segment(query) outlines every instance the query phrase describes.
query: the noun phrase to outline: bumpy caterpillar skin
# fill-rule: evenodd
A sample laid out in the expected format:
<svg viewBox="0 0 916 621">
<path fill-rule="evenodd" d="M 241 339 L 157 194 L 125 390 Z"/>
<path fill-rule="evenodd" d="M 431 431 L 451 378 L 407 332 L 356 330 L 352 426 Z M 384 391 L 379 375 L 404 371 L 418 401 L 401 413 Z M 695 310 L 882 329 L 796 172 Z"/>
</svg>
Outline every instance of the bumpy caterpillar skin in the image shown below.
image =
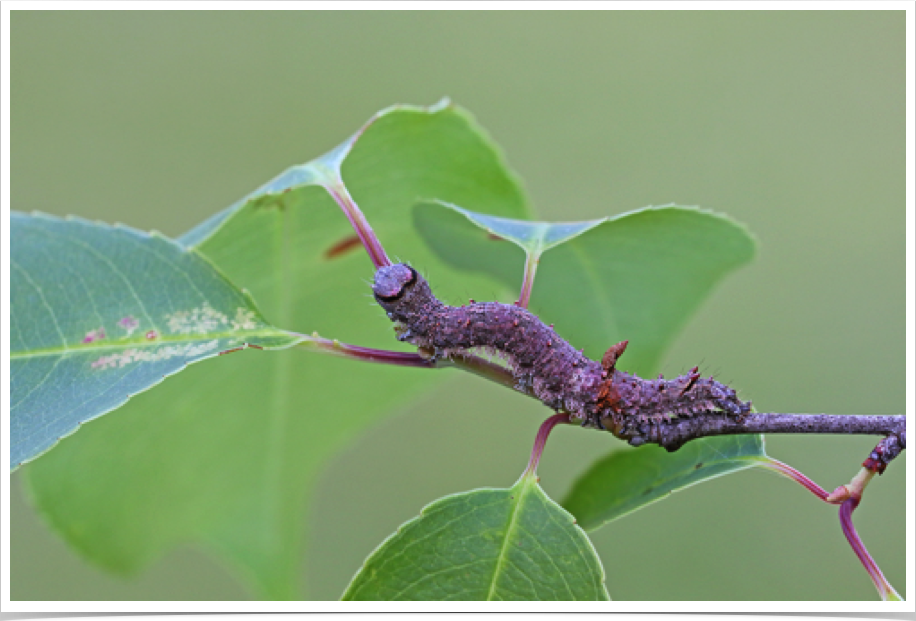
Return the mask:
<svg viewBox="0 0 916 621">
<path fill-rule="evenodd" d="M 447 306 L 434 296 L 427 281 L 407 264 L 397 264 L 377 270 L 373 287 L 376 300 L 387 312 L 390 319 L 398 323 L 399 339 L 413 344 L 434 357 L 457 357 L 473 348 L 482 348 L 500 355 L 506 360 L 519 388 L 530 392 L 543 403 L 556 411 L 565 411 L 584 425 L 609 429 L 622 438 L 670 417 L 714 412 L 741 417 L 750 411 L 750 403 L 739 401 L 733 389 L 709 378 L 701 378 L 696 368 L 686 375 L 670 380 L 647 380 L 615 369 L 616 361 L 626 347 L 626 342 L 612 346 L 600 363 L 587 358 L 526 309 L 494 302 L 474 303 L 459 307 Z"/>
</svg>

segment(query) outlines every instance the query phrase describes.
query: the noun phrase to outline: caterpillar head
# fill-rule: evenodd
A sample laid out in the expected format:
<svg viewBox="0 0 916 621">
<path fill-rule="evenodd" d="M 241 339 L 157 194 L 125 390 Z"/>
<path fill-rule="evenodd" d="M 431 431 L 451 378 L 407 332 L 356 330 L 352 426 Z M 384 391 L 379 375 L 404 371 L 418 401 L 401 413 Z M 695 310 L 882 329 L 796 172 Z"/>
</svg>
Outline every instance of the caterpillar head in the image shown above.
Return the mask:
<svg viewBox="0 0 916 621">
<path fill-rule="evenodd" d="M 411 311 L 416 310 L 430 302 L 433 298 L 428 284 L 424 278 L 418 274 L 416 270 L 407 264 L 396 264 L 379 268 L 374 277 L 373 291 L 376 301 L 395 319 L 403 320 Z"/>
</svg>

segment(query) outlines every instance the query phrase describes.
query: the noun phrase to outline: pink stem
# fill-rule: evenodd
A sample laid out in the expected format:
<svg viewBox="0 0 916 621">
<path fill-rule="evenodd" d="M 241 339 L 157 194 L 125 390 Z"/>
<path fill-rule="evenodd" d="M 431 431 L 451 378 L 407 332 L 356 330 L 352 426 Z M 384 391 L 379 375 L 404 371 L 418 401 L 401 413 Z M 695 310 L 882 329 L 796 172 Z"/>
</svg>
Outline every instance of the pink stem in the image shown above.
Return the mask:
<svg viewBox="0 0 916 621">
<path fill-rule="evenodd" d="M 759 466 L 770 469 L 799 483 L 826 503 L 829 493 L 812 480 L 802 473 L 789 465 L 774 459 L 768 458 L 758 463 Z"/>
<path fill-rule="evenodd" d="M 306 348 L 357 360 L 401 366 L 432 368 L 437 366 L 434 362 L 416 353 L 381 350 L 342 343 L 336 340 L 323 338 L 316 335 L 311 336 L 299 335 L 304 337 L 305 341 L 299 345 Z"/>
<path fill-rule="evenodd" d="M 827 500 L 829 493 L 801 472 L 786 464 L 771 458 L 758 462 L 759 466 L 767 468 L 796 481 L 824 501 L 833 504 L 840 504 L 839 514 L 842 530 L 853 550 L 865 568 L 872 580 L 882 599 L 886 601 L 891 595 L 897 599 L 901 598 L 888 582 L 879 568 L 868 552 L 853 526 L 851 518 L 853 510 L 857 507 L 861 499 L 861 496 L 853 496 L 845 500 Z"/>
<path fill-rule="evenodd" d="M 517 305 L 523 308 L 528 308 L 536 272 L 539 261 L 539 255 L 532 256 L 529 252 L 526 257 L 525 269 L 523 278 L 523 282 Z"/>
<path fill-rule="evenodd" d="M 341 181 L 324 186 L 325 188 L 338 204 L 348 219 L 367 252 L 376 269 L 386 266 L 390 266 L 391 262 L 376 235 L 363 214 Z"/>
<path fill-rule="evenodd" d="M 547 440 L 554 427 L 559 424 L 570 424 L 570 418 L 568 413 L 558 413 L 546 419 L 541 425 L 537 434 L 528 465 L 522 476 L 534 476 Z"/>
<path fill-rule="evenodd" d="M 426 368 L 434 368 L 457 367 L 489 380 L 530 395 L 517 387 L 515 379 L 509 370 L 504 367 L 474 355 L 466 354 L 449 358 L 430 359 L 415 353 L 383 350 L 352 345 L 321 337 L 316 334 L 310 336 L 298 334 L 304 340 L 298 346 L 311 350 L 356 360 L 400 366 Z M 242 349 L 241 347 L 221 353 L 228 353 Z"/>
<path fill-rule="evenodd" d="M 892 594 L 894 599 L 901 599 L 886 579 L 878 566 L 868 552 L 860 538 L 852 522 L 852 514 L 859 504 L 861 498 L 851 497 L 842 503 L 839 512 L 840 521 L 843 532 L 856 555 L 868 573 L 882 600 L 887 601 Z"/>
</svg>

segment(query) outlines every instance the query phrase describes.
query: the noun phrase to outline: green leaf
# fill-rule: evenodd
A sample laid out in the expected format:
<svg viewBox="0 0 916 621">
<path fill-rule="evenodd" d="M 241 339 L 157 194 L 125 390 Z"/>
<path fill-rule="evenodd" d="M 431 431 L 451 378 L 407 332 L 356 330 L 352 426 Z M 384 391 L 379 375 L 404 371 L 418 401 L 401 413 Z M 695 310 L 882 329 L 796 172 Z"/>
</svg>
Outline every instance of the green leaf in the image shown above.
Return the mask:
<svg viewBox="0 0 916 621">
<path fill-rule="evenodd" d="M 41 214 L 27 215 L 13 212 L 11 216 L 11 465 L 13 469 L 51 448 L 62 437 L 72 434 L 80 425 L 124 404 L 129 397 L 157 384 L 191 364 L 248 343 L 263 348 L 288 347 L 301 339 L 267 324 L 252 301 L 196 253 L 160 235 L 74 219 L 63 220 Z"/>
<path fill-rule="evenodd" d="M 550 251 L 541 261 L 531 300 L 531 308 L 575 346 L 597 360 L 609 346 L 627 338 L 631 345 L 617 366 L 646 376 L 651 373 L 681 327 L 721 279 L 728 273 L 752 260 L 755 243 L 745 228 L 724 216 L 693 208 L 673 206 L 652 207 L 604 219 L 578 223 L 511 222 L 495 220 L 451 205 L 420 203 L 414 211 L 414 222 L 430 248 L 449 264 L 463 270 L 489 273 L 512 288 L 521 286 L 523 255 L 491 236 L 506 237 L 529 251 Z"/>
<path fill-rule="evenodd" d="M 419 516 L 403 525 L 369 557 L 344 594 L 343 600 L 448 600 L 585 601 L 608 600 L 604 571 L 591 543 L 572 516 L 548 498 L 532 476 L 524 476 L 510 489 L 483 489 L 441 498 L 424 508 Z"/>
<path fill-rule="evenodd" d="M 230 561 L 261 598 L 300 598 L 305 528 L 312 490 L 325 463 L 349 440 L 447 373 L 373 365 L 292 350 L 262 355 L 241 354 L 222 357 L 219 365 L 194 366 L 155 390 L 130 401 L 116 416 L 102 418 L 25 470 L 39 509 L 68 541 L 96 563 L 117 571 L 133 571 L 177 544 L 196 540 Z M 234 282 L 252 292 L 266 316 L 277 325 L 302 332 L 317 330 L 326 336 L 369 347 L 398 348 L 390 322 L 369 296 L 373 266 L 359 246 L 343 251 L 354 231 L 321 184 L 334 184 L 338 162 L 347 186 L 389 251 L 425 267 L 445 291 L 459 292 L 491 281 L 450 276 L 416 236 L 411 226 L 410 207 L 418 197 L 435 197 L 477 206 L 506 216 L 521 217 L 526 213 L 525 199 L 499 153 L 467 113 L 450 105 L 427 109 L 400 107 L 384 111 L 339 149 L 313 163 L 292 168 L 246 198 L 187 233 L 181 241 L 205 256 Z"/>
<path fill-rule="evenodd" d="M 716 477 L 746 469 L 766 461 L 762 435 L 740 435 L 718 438 L 705 438 L 691 441 L 672 454 L 657 446 L 648 446 L 614 452 L 594 465 L 577 479 L 562 506 L 576 516 L 580 525 L 587 530 L 593 530 L 609 522 L 666 497 L 671 493 Z"/>
</svg>

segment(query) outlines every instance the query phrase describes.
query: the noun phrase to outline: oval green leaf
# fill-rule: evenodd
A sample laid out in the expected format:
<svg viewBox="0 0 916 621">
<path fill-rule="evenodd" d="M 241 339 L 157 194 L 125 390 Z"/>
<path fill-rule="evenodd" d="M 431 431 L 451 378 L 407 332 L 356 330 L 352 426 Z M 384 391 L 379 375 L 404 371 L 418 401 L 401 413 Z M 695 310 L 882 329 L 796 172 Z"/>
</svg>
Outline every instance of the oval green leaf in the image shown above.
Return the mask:
<svg viewBox="0 0 916 621">
<path fill-rule="evenodd" d="M 11 468 L 35 458 L 84 423 L 124 404 L 131 396 L 152 387 L 189 364 L 247 344 L 267 349 L 294 345 L 300 338 L 268 325 L 252 301 L 196 253 L 160 235 L 74 219 L 64 220 L 41 214 L 12 213 L 11 220 Z"/>
<path fill-rule="evenodd" d="M 368 558 L 344 594 L 343 600 L 432 600 L 597 601 L 608 600 L 604 571 L 591 543 L 572 516 L 547 497 L 533 477 L 524 476 L 510 489 L 483 489 L 445 497 L 425 507 L 419 516 L 403 525 Z"/>
<path fill-rule="evenodd" d="M 229 355 L 217 365 L 196 365 L 152 391 L 132 400 L 115 416 L 100 419 L 25 470 L 40 511 L 67 540 L 97 564 L 118 572 L 133 572 L 175 545 L 198 541 L 228 560 L 251 585 L 256 598 L 300 599 L 310 497 L 323 466 L 349 440 L 448 373 L 365 364 L 293 349 L 265 356 Z M 467 112 L 447 104 L 428 109 L 400 106 L 380 113 L 359 133 L 318 163 L 295 167 L 180 238 L 184 244 L 207 257 L 224 275 L 253 293 L 265 315 L 283 328 L 329 336 L 367 347 L 398 348 L 389 320 L 366 298 L 374 268 L 363 250 L 349 243 L 354 230 L 322 186 L 339 166 L 348 188 L 392 256 L 401 256 L 440 273 L 436 287 L 463 293 L 466 286 L 492 288 L 492 281 L 447 271 L 415 235 L 409 212 L 418 195 L 477 205 L 507 217 L 525 217 L 525 198 L 497 149 Z"/>
<path fill-rule="evenodd" d="M 425 203 L 416 206 L 413 221 L 430 248 L 449 264 L 459 269 L 488 273 L 516 291 L 521 284 L 523 256 L 491 236 L 506 237 L 524 248 L 552 249 L 541 260 L 529 307 L 547 322 L 555 324 L 557 332 L 594 359 L 599 359 L 609 346 L 626 338 L 631 345 L 617 366 L 644 375 L 650 375 L 673 338 L 716 285 L 730 272 L 752 260 L 755 243 L 746 229 L 725 216 L 694 208 L 674 206 L 652 207 L 604 219 L 578 223 L 508 222 L 448 205 Z"/>
<path fill-rule="evenodd" d="M 740 435 L 717 438 L 705 438 L 691 441 L 672 454 L 657 446 L 648 446 L 615 452 L 593 464 L 574 484 L 562 505 L 575 516 L 582 528 L 589 531 L 664 498 L 674 492 L 711 479 L 752 467 L 767 459 L 761 435 Z"/>
</svg>

